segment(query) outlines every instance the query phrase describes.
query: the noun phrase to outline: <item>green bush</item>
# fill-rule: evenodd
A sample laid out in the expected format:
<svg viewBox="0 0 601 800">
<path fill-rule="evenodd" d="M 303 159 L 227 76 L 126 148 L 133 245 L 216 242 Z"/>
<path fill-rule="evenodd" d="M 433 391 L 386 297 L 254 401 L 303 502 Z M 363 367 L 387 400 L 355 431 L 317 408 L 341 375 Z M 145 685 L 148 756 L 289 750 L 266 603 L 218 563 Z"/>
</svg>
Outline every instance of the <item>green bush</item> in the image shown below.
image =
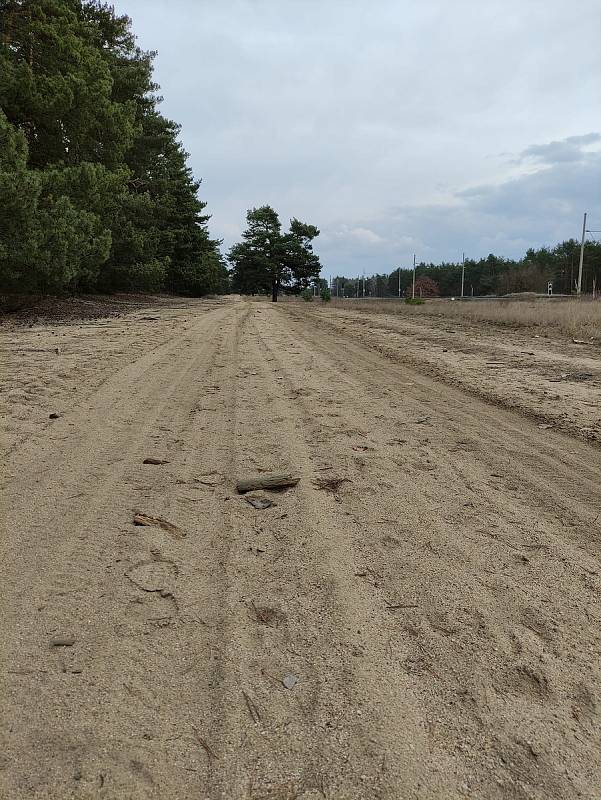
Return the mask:
<svg viewBox="0 0 601 800">
<path fill-rule="evenodd" d="M 329 288 L 323 288 L 320 293 L 320 295 L 322 302 L 327 303 L 331 301 L 331 293 Z"/>
<path fill-rule="evenodd" d="M 302 299 L 306 302 L 312 302 L 314 298 L 313 293 L 311 289 L 307 287 L 301 293 L 301 295 Z"/>
<path fill-rule="evenodd" d="M 424 299 L 420 297 L 405 297 L 404 302 L 409 305 L 421 305 L 425 303 Z"/>
</svg>

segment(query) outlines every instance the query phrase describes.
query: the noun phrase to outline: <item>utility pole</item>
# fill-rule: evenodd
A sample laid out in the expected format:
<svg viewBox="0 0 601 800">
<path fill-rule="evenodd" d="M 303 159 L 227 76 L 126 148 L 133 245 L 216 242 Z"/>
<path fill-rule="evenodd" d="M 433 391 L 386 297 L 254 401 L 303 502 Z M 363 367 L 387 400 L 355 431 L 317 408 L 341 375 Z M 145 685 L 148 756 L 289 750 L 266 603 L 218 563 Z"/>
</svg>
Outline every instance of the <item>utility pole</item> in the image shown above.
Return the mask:
<svg viewBox="0 0 601 800">
<path fill-rule="evenodd" d="M 461 287 L 461 298 L 465 297 L 464 296 L 464 288 L 465 266 L 465 253 L 463 253 L 462 256 L 462 266 Z"/>
<path fill-rule="evenodd" d="M 415 299 L 415 292 L 416 270 L 416 257 L 414 253 L 413 258 L 413 272 L 412 293 L 412 299 Z"/>
<path fill-rule="evenodd" d="M 401 269 L 399 265 L 398 272 L 398 293 L 399 299 L 401 296 Z"/>
<path fill-rule="evenodd" d="M 587 214 L 585 211 L 584 215 L 580 254 L 579 269 L 578 276 L 577 291 L 577 295 L 580 296 L 582 289 L 582 282 L 583 264 L 584 252 L 586 229 L 586 224 Z"/>
<path fill-rule="evenodd" d="M 365 295 L 365 271 L 363 271 L 362 282 L 362 296 L 364 299 Z"/>
</svg>

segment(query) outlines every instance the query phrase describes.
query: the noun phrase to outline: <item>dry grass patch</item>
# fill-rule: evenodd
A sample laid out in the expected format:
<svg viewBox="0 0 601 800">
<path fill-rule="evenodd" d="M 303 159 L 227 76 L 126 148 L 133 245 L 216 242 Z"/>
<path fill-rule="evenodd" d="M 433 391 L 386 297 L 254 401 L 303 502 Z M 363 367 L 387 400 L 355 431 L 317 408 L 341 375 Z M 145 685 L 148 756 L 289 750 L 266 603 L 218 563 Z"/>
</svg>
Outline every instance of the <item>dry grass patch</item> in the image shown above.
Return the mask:
<svg viewBox="0 0 601 800">
<path fill-rule="evenodd" d="M 409 318 L 426 316 L 430 318 L 453 319 L 469 322 L 486 322 L 501 326 L 524 328 L 543 329 L 551 333 L 559 333 L 578 338 L 601 340 L 601 300 L 581 299 L 551 299 L 542 298 L 534 300 L 521 300 L 511 299 L 471 301 L 429 300 L 422 306 L 412 306 L 393 300 L 387 301 L 339 300 L 334 303 L 335 307 L 350 310 L 404 316 Z"/>
</svg>

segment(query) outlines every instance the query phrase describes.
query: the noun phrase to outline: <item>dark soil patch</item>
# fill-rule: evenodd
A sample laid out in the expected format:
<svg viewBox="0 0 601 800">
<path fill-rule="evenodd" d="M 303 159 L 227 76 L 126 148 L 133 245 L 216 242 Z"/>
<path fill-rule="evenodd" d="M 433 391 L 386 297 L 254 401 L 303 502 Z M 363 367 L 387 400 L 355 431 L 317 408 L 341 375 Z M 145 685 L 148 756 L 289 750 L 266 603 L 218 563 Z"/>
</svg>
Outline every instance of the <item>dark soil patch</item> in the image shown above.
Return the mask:
<svg viewBox="0 0 601 800">
<path fill-rule="evenodd" d="M 32 326 L 38 324 L 50 323 L 54 324 L 114 317 L 119 317 L 134 310 L 160 305 L 171 305 L 177 298 L 164 295 L 124 294 L 113 295 L 84 295 L 67 297 L 15 295 L 0 295 L 0 324 L 7 323 Z"/>
</svg>

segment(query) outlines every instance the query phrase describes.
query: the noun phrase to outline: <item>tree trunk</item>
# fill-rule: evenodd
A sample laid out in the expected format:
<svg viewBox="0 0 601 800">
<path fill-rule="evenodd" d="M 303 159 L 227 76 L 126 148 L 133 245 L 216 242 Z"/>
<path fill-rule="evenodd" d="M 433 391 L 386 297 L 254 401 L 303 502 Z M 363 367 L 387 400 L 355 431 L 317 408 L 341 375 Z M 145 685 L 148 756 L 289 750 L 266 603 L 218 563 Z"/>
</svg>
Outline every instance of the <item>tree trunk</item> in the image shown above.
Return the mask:
<svg viewBox="0 0 601 800">
<path fill-rule="evenodd" d="M 272 282 L 272 302 L 277 302 L 278 297 L 279 281 L 275 279 Z"/>
</svg>

